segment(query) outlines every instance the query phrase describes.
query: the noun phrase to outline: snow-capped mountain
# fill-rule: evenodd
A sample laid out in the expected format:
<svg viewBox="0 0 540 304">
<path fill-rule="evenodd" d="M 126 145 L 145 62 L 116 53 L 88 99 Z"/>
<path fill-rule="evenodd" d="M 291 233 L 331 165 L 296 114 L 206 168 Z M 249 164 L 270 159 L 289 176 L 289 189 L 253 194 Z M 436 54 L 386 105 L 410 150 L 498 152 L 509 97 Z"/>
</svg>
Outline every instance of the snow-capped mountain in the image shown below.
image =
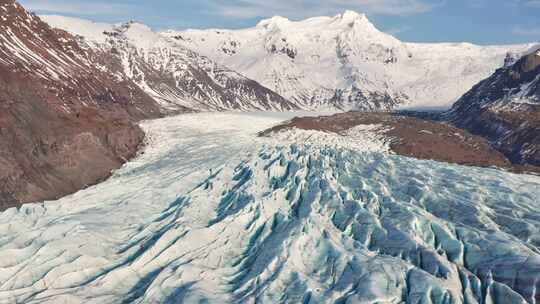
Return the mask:
<svg viewBox="0 0 540 304">
<path fill-rule="evenodd" d="M 490 77 L 482 81 L 466 94 L 456 103 L 448 114 L 450 120 L 459 126 L 486 137 L 493 141 L 495 145 L 513 160 L 525 164 L 540 165 L 540 46 L 535 46 L 517 59 L 509 57 L 505 66 L 497 71 Z"/>
<path fill-rule="evenodd" d="M 102 53 L 112 53 L 127 76 L 169 111 L 186 110 L 287 110 L 296 109 L 295 105 L 279 95 L 256 82 L 241 75 L 217 63 L 186 48 L 173 39 L 162 36 L 142 24 L 133 22 L 117 25 L 101 24 L 73 18 L 54 16 L 41 17 L 54 27 L 62 29 L 82 37 L 82 41 L 86 42 L 89 47 Z"/>
<path fill-rule="evenodd" d="M 74 37 L 64 31 L 52 29 L 38 17 L 29 13 L 14 0 L 1 0 L 0 5 L 0 210 L 23 203 L 46 199 L 53 199 L 72 192 L 109 176 L 112 169 L 118 168 L 135 153 L 144 136 L 142 131 L 134 122 L 139 119 L 159 117 L 158 104 L 114 66 L 106 66 L 101 63 L 109 57 L 82 48 Z"/>
<path fill-rule="evenodd" d="M 348 11 L 334 17 L 318 17 L 300 21 L 291 21 L 280 16 L 261 21 L 256 27 L 238 30 L 201 30 L 167 31 L 163 34 L 212 59 L 261 83 L 304 108 L 379 109 L 389 109 L 400 106 L 448 107 L 475 84 L 490 75 L 496 68 L 501 67 L 508 52 L 522 52 L 528 45 L 483 47 L 465 43 L 406 43 L 378 30 L 365 15 Z"/>
</svg>

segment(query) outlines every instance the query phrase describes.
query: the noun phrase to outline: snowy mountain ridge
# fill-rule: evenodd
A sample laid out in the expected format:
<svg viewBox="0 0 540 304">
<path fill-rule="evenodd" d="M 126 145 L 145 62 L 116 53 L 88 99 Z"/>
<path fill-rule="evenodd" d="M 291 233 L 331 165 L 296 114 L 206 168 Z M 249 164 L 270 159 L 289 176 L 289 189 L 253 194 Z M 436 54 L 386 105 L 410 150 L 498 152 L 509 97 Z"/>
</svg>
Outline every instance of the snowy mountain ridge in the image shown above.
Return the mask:
<svg viewBox="0 0 540 304">
<path fill-rule="evenodd" d="M 214 111 L 227 110 L 287 110 L 296 109 L 294 105 L 274 92 L 249 79 L 186 48 L 171 39 L 166 38 L 151 30 L 148 26 L 135 22 L 113 25 L 60 16 L 43 16 L 42 18 L 52 26 L 63 29 L 81 37 L 81 41 L 90 47 L 105 53 L 114 53 L 125 74 L 147 93 L 160 103 L 162 107 L 169 111 L 182 110 Z"/>
<path fill-rule="evenodd" d="M 522 53 L 531 45 L 479 46 L 467 43 L 407 43 L 378 30 L 365 15 L 350 11 L 332 17 L 315 17 L 300 21 L 292 21 L 282 17 L 276 17 L 259 22 L 255 27 L 237 30 L 208 29 L 204 30 L 164 31 L 163 35 L 176 39 L 182 44 L 227 66 L 261 83 L 305 108 L 376 109 L 388 109 L 400 106 L 448 107 L 475 84 L 492 74 L 496 69 L 502 66 L 507 53 Z"/>
<path fill-rule="evenodd" d="M 300 21 L 292 21 L 280 16 L 260 21 L 255 27 L 238 30 L 223 30 L 219 29 L 153 32 L 149 27 L 135 22 L 113 25 L 60 16 L 43 16 L 44 20 L 53 26 L 84 37 L 93 47 L 121 50 L 126 71 L 136 78 L 139 85 L 169 108 L 178 105 L 190 108 L 211 110 L 235 108 L 230 100 L 245 99 L 236 108 L 275 109 L 300 108 L 306 109 L 373 110 L 388 110 L 401 107 L 414 107 L 447 108 L 470 88 L 502 66 L 511 54 L 522 54 L 532 45 L 478 46 L 466 43 L 406 43 L 378 30 L 364 14 L 347 11 L 334 17 L 315 17 Z M 208 79 L 199 79 L 200 73 L 206 74 L 217 87 L 230 86 L 223 97 L 218 88 L 208 86 Z M 153 68 L 165 68 L 168 76 L 158 75 L 148 76 Z M 274 92 L 255 90 L 249 79 L 252 79 Z M 133 64 L 133 58 L 142 58 L 143 63 Z M 197 71 L 186 71 L 185 67 L 191 67 Z M 211 100 L 210 105 L 205 104 L 204 98 Z M 171 81 L 155 81 L 164 77 Z M 262 104 L 257 104 L 257 99 L 262 99 Z"/>
</svg>

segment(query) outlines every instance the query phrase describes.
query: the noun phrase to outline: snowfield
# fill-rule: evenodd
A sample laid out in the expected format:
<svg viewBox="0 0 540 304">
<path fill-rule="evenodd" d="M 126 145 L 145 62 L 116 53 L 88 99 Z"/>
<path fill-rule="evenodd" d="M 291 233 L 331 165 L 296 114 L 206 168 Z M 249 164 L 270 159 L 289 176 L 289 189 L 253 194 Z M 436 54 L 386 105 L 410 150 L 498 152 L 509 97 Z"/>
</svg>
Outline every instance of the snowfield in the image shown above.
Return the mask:
<svg viewBox="0 0 540 304">
<path fill-rule="evenodd" d="M 27 205 L 0 213 L 0 303 L 333 303 L 540 303 L 540 177 L 517 175 L 497 170 L 465 167 L 402 157 L 386 153 L 386 139 L 378 135 L 376 126 L 355 129 L 347 140 L 336 135 L 293 132 L 260 139 L 256 134 L 299 113 L 216 113 L 183 115 L 143 123 L 148 135 L 148 143 L 141 155 L 116 172 L 109 180 L 57 201 Z"/>
<path fill-rule="evenodd" d="M 376 28 L 366 15 L 351 10 L 335 16 L 325 16 L 296 21 L 280 17 L 263 20 L 255 27 L 234 30 L 222 29 L 213 29 L 177 31 L 164 31 L 162 35 L 175 39 L 190 48 L 260 83 L 304 108 L 311 109 L 335 106 L 339 109 L 389 109 L 397 107 L 409 109 L 447 109 L 468 90 L 502 66 L 507 56 L 514 53 L 520 54 L 531 48 L 532 44 L 491 46 L 480 46 L 467 43 L 414 43 L 404 42 Z"/>
</svg>

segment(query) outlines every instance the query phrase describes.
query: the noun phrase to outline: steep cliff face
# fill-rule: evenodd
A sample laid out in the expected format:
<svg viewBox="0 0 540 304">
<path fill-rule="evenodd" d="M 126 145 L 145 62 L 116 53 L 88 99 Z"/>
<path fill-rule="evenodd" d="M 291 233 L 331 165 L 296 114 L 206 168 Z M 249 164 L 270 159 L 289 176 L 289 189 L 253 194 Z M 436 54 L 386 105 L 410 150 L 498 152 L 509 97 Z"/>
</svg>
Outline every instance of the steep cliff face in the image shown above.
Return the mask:
<svg viewBox="0 0 540 304">
<path fill-rule="evenodd" d="M 508 62 L 506 66 L 496 71 L 492 76 L 481 82 L 459 100 L 448 114 L 448 118 L 457 125 L 467 129 L 476 134 L 484 136 L 491 140 L 498 149 L 504 153 L 513 161 L 517 163 L 540 166 L 540 52 L 539 48 L 534 48 L 515 62 Z"/>
<path fill-rule="evenodd" d="M 13 0 L 0 0 L 0 205 L 0 209 L 26 202 L 50 199 L 69 193 L 107 177 L 112 169 L 117 168 L 135 153 L 143 138 L 143 134 L 136 124 L 136 120 L 159 116 L 159 107 L 153 100 L 114 66 L 101 64 L 108 59 L 90 50 L 82 48 L 75 38 L 66 32 L 53 29 Z"/>
</svg>

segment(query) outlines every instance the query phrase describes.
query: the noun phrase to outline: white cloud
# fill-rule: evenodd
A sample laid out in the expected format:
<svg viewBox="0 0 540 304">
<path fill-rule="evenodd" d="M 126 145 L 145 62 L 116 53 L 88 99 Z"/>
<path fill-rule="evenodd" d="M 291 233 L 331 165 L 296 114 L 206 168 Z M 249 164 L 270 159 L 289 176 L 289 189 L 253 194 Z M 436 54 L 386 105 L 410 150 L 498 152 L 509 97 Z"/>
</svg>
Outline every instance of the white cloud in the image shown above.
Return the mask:
<svg viewBox="0 0 540 304">
<path fill-rule="evenodd" d="M 79 15 L 93 16 L 98 15 L 107 15 L 111 16 L 116 15 L 126 15 L 134 12 L 137 7 L 133 5 L 123 4 L 113 4 L 108 2 L 90 1 L 79 1 L 51 0 L 43 1 L 30 0 L 26 1 L 21 1 L 21 4 L 31 11 L 36 11 L 42 13 L 76 14 Z"/>
<path fill-rule="evenodd" d="M 512 33 L 516 35 L 523 36 L 532 36 L 536 37 L 540 39 L 540 28 L 536 27 L 528 27 L 526 28 L 521 26 L 517 26 L 513 28 Z"/>
<path fill-rule="evenodd" d="M 204 2 L 208 8 L 207 13 L 229 17 L 240 18 L 244 19 L 279 15 L 291 18 L 303 18 L 312 16 L 331 15 L 350 9 L 369 14 L 378 15 L 410 15 L 428 12 L 434 8 L 445 3 L 445 0 L 335 0 L 275 0 L 271 1 L 267 0 L 239 0 L 235 1 L 227 0 L 205 0 Z"/>
</svg>

